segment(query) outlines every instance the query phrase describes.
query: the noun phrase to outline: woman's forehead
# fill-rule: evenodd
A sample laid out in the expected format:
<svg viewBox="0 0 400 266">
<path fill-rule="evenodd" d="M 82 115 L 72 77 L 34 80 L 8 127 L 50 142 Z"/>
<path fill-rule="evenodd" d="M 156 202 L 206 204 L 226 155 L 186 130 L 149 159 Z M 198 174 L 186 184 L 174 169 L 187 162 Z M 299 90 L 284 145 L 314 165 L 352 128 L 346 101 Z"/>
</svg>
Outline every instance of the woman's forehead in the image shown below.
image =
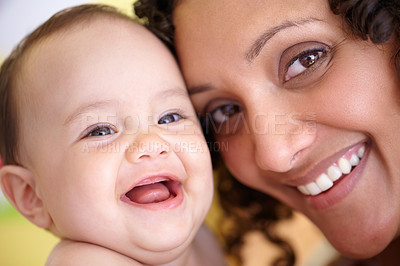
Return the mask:
<svg viewBox="0 0 400 266">
<path fill-rule="evenodd" d="M 243 41 L 243 38 L 256 38 L 257 34 L 279 27 L 285 24 L 295 24 L 299 21 L 312 20 L 317 20 L 324 21 L 328 23 L 337 24 L 338 18 L 331 11 L 327 0 L 283 0 L 278 2 L 273 0 L 252 1 L 250 5 L 248 1 L 234 0 L 230 1 L 224 0 L 184 0 L 181 4 L 177 6 L 174 12 L 174 22 L 176 34 L 178 51 L 181 45 L 180 40 L 194 40 L 201 44 L 208 43 L 212 40 L 214 46 L 226 41 L 237 42 Z"/>
<path fill-rule="evenodd" d="M 222 63 L 223 59 L 233 63 L 235 59 L 242 60 L 252 49 L 255 43 L 266 35 L 272 36 L 276 32 L 289 26 L 301 26 L 310 22 L 327 24 L 322 27 L 329 27 L 337 33 L 342 34 L 341 23 L 338 16 L 333 15 L 326 0 L 283 0 L 278 2 L 273 0 L 253 1 L 251 5 L 246 1 L 236 0 L 229 1 L 223 0 L 205 0 L 201 1 L 189 0 L 184 0 L 176 9 L 174 14 L 175 34 L 176 47 L 184 72 L 186 72 L 188 63 L 192 67 L 209 64 L 210 60 L 214 62 L 218 61 Z M 304 28 L 298 27 L 297 36 Z M 313 26 L 307 25 L 307 31 Z"/>
<path fill-rule="evenodd" d="M 325 11 L 330 12 L 329 4 L 327 0 L 282 0 L 278 1 L 274 0 L 257 0 L 253 1 L 231 0 L 181 0 L 176 2 L 174 13 L 175 17 L 182 12 L 187 15 L 211 19 L 215 20 L 217 18 L 222 19 L 228 17 L 245 18 L 249 20 L 260 14 L 268 14 L 268 16 L 263 18 L 269 21 L 289 19 L 294 16 L 302 16 L 305 14 L 318 14 Z M 191 19 L 186 18 L 188 22 Z"/>
</svg>

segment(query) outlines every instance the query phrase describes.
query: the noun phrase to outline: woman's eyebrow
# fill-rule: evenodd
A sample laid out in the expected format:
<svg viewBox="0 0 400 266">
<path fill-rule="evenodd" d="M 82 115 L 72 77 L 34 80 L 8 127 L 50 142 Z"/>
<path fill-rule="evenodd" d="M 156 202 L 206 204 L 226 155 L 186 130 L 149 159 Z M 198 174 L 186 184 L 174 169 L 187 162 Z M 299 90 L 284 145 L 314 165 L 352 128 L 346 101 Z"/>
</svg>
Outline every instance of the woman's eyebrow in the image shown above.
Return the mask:
<svg viewBox="0 0 400 266">
<path fill-rule="evenodd" d="M 282 23 L 265 31 L 255 40 L 246 54 L 246 60 L 250 63 L 259 55 L 261 51 L 268 41 L 281 31 L 292 27 L 297 27 L 304 24 L 317 21 L 321 21 L 320 19 L 314 18 L 306 18 L 308 19 L 304 19 L 296 21 L 285 21 Z"/>
<path fill-rule="evenodd" d="M 205 92 L 211 90 L 215 89 L 210 85 L 198 85 L 200 86 L 196 86 L 188 88 L 188 92 L 190 96 L 191 95 Z"/>
</svg>

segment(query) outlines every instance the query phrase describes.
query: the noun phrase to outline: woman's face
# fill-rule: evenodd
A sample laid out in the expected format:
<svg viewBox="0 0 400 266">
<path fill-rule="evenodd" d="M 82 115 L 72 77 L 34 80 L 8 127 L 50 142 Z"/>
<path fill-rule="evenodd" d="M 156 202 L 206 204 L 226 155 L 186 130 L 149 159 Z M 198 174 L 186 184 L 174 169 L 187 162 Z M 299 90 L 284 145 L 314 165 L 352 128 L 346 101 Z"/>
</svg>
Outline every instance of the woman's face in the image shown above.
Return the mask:
<svg viewBox="0 0 400 266">
<path fill-rule="evenodd" d="M 174 15 L 176 30 L 176 45 L 180 61 L 191 96 L 197 111 L 211 120 L 208 130 L 213 130 L 225 161 L 232 174 L 243 183 L 273 196 L 306 215 L 320 228 L 335 247 L 346 256 L 369 257 L 381 252 L 399 232 L 400 216 L 400 141 L 398 131 L 400 127 L 400 85 L 394 71 L 392 47 L 388 44 L 377 46 L 369 42 L 350 37 L 343 29 L 343 21 L 332 13 L 326 0 L 310 0 L 256 1 L 224 0 L 185 0 L 177 6 Z"/>
</svg>

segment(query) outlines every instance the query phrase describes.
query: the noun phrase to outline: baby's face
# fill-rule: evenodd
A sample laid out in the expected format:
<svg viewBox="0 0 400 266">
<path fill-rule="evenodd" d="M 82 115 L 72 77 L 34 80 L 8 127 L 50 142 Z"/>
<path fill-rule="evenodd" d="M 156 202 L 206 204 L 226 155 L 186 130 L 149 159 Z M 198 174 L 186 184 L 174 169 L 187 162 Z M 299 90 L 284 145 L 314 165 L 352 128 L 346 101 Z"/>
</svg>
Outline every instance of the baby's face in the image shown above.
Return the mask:
<svg viewBox="0 0 400 266">
<path fill-rule="evenodd" d="M 206 144 L 177 66 L 173 58 L 156 38 L 138 25 L 129 22 L 102 19 L 49 38 L 33 49 L 25 64 L 22 84 L 27 88 L 21 101 L 21 156 L 22 164 L 33 171 L 38 184 L 37 190 L 54 222 L 51 230 L 63 238 L 94 243 L 112 249 L 148 264 L 164 262 L 181 253 L 190 243 L 204 219 L 211 203 L 213 190 L 211 162 Z"/>
</svg>

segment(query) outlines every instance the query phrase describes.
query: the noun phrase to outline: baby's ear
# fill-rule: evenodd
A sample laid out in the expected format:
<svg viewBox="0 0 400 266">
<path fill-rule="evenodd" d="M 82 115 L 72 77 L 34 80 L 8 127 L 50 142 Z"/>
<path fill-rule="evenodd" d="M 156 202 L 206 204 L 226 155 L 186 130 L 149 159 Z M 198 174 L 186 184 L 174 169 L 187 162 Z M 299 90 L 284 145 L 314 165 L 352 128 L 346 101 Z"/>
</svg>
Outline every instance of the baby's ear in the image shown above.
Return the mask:
<svg viewBox="0 0 400 266">
<path fill-rule="evenodd" d="M 30 221 L 39 227 L 44 228 L 49 228 L 52 223 L 51 217 L 44 206 L 40 195 L 38 195 L 36 187 L 37 184 L 31 171 L 23 167 L 14 165 L 5 165 L 0 170 L 0 183 L 3 193 L 13 206 L 25 217 Z"/>
</svg>

